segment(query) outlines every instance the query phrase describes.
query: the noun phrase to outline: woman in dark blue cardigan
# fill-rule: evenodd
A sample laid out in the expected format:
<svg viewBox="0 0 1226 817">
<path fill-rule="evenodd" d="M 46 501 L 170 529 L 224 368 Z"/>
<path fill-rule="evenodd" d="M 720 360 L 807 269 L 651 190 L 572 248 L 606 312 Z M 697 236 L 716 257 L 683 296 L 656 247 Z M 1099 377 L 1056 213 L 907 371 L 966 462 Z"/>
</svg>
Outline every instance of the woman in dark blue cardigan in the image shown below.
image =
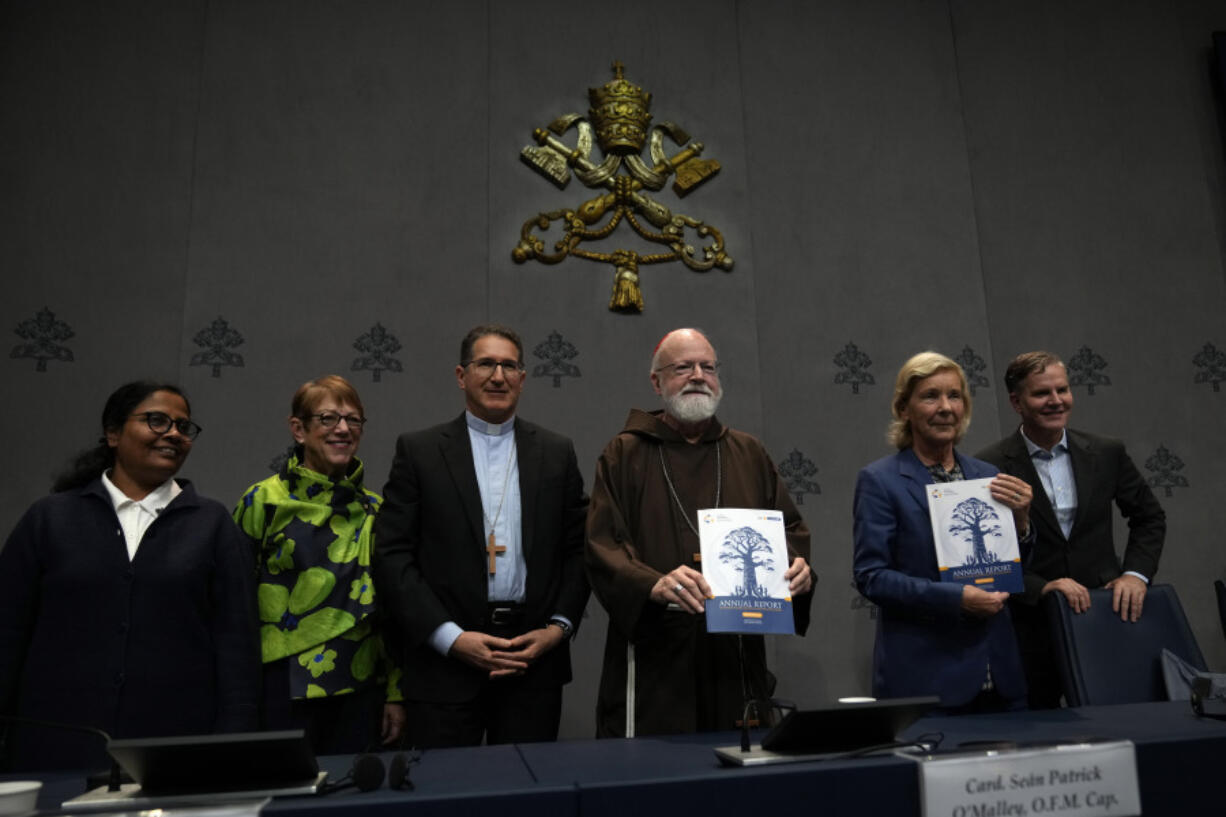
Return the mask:
<svg viewBox="0 0 1226 817">
<path fill-rule="evenodd" d="M 254 579 L 248 547 L 223 505 L 198 495 L 188 481 L 174 479 L 201 428 L 191 420 L 187 400 L 175 386 L 137 381 L 114 391 L 104 409 L 100 445 L 81 454 L 50 495 L 36 502 L 19 521 L 0 554 L 0 710 L 2 714 L 103 730 L 113 737 L 145 737 L 251 730 L 257 726 L 259 658 L 254 609 Z M 101 768 L 107 764 L 104 739 L 88 733 L 21 722 L 7 726 L 6 755 L 10 769 Z"/>
</svg>

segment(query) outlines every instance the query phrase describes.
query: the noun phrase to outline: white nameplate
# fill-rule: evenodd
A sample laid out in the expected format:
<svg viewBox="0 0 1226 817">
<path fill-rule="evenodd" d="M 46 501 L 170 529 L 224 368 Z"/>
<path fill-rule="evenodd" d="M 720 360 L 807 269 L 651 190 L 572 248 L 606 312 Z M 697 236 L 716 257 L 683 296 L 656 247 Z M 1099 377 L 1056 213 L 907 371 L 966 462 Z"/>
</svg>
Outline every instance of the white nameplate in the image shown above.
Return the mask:
<svg viewBox="0 0 1226 817">
<path fill-rule="evenodd" d="M 951 757 L 927 757 L 919 759 L 924 817 L 1028 817 L 1057 814 L 1061 817 L 1132 817 L 1141 814 L 1134 747 L 1130 740 L 1035 749 L 994 751 Z"/>
</svg>

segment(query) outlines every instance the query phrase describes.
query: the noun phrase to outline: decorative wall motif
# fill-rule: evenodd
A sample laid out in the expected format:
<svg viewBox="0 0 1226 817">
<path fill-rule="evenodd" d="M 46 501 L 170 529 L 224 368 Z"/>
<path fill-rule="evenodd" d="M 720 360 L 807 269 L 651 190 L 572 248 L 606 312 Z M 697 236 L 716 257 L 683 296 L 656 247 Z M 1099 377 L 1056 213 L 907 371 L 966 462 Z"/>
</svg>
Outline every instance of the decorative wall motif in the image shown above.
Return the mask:
<svg viewBox="0 0 1226 817">
<path fill-rule="evenodd" d="M 651 128 L 651 94 L 625 79 L 621 62 L 613 63 L 614 79 L 600 88 L 589 88 L 589 114 L 568 113 L 532 133 L 537 144 L 523 147 L 521 159 L 563 190 L 569 182 L 572 170 L 582 184 L 601 193 L 576 207 L 540 213 L 524 222 L 519 242 L 511 254 L 516 264 L 535 259 L 546 264 L 560 264 L 568 255 L 614 266 L 614 286 L 608 309 L 617 312 L 641 313 L 644 303 L 639 284 L 641 266 L 680 261 L 695 272 L 732 268 L 733 260 L 725 251 L 722 233 L 712 225 L 672 210 L 641 192 L 662 190 L 669 177 L 674 176 L 673 191 L 678 197 L 684 197 L 720 171 L 719 162 L 698 158 L 705 146 L 672 122 L 664 121 Z M 624 220 L 639 239 L 668 248 L 665 252 L 643 254 L 634 250 L 619 248 L 604 252 L 589 249 L 583 244 L 607 239 Z M 533 230 L 547 231 L 554 222 L 560 222 L 563 235 L 548 253 L 544 239 Z M 671 157 L 665 152 L 664 136 L 683 148 Z M 591 158 L 593 135 L 604 155 L 599 164 Z M 696 250 L 686 231 L 710 243 Z M 577 131 L 573 147 L 561 139 L 573 127 Z M 646 143 L 649 149 L 650 165 L 640 157 Z"/>
<path fill-rule="evenodd" d="M 963 347 L 962 351 L 953 358 L 964 370 L 971 395 L 975 394 L 977 388 L 990 386 L 990 381 L 983 373 L 987 367 L 984 359 L 975 353 L 971 346 L 967 345 Z"/>
<path fill-rule="evenodd" d="M 371 370 L 373 382 L 381 382 L 381 371 L 402 372 L 403 368 L 400 360 L 392 356 L 403 347 L 396 337 L 389 332 L 377 321 L 369 331 L 359 336 L 353 343 L 353 348 L 362 353 L 351 365 L 351 371 Z"/>
<path fill-rule="evenodd" d="M 1219 351 L 1212 343 L 1206 342 L 1202 350 L 1194 356 L 1192 362 L 1198 369 L 1194 377 L 1194 384 L 1210 383 L 1214 392 L 1219 392 L 1221 383 L 1226 380 L 1226 352 Z"/>
<path fill-rule="evenodd" d="M 1108 365 L 1107 361 L 1088 346 L 1083 346 L 1067 362 L 1067 369 L 1069 374 L 1070 386 L 1085 386 L 1089 396 L 1094 396 L 1096 386 L 1112 385 L 1110 377 L 1102 372 Z"/>
<path fill-rule="evenodd" d="M 552 330 L 548 337 L 533 349 L 533 355 L 546 362 L 533 366 L 532 377 L 552 376 L 552 385 L 556 388 L 560 387 L 562 377 L 581 377 L 581 372 L 578 366 L 570 362 L 579 354 L 574 345 L 564 339 L 558 331 Z"/>
<path fill-rule="evenodd" d="M 797 506 L 803 505 L 803 497 L 805 493 L 816 494 L 821 494 L 820 484 L 808 478 L 815 475 L 819 470 L 817 466 L 801 452 L 797 449 L 793 449 L 789 454 L 780 461 L 777 467 L 780 475 L 783 479 Z"/>
<path fill-rule="evenodd" d="M 73 337 L 75 333 L 68 324 L 55 318 L 55 314 L 45 306 L 34 318 L 23 321 L 14 329 L 15 334 L 27 342 L 18 344 L 11 350 L 10 359 L 31 358 L 36 360 L 36 372 L 47 372 L 47 361 L 74 362 L 73 351 L 59 343 Z"/>
<path fill-rule="evenodd" d="M 225 319 L 219 316 L 207 327 L 197 332 L 193 339 L 194 344 L 206 350 L 193 355 L 189 362 L 189 366 L 211 365 L 211 377 L 220 378 L 222 366 L 245 367 L 243 355 L 231 350 L 242 345 L 245 341 L 242 335 L 231 327 Z"/>
<path fill-rule="evenodd" d="M 837 367 L 843 370 L 837 373 L 834 378 L 834 383 L 851 385 L 853 394 L 860 394 L 860 385 L 875 385 L 875 379 L 872 373 L 868 371 L 873 361 L 867 354 L 859 350 L 854 342 L 849 342 L 842 350 L 834 356 L 833 361 Z"/>
<path fill-rule="evenodd" d="M 1148 479 L 1148 483 L 1154 488 L 1162 488 L 1166 497 L 1173 497 L 1173 489 L 1188 487 L 1189 483 L 1186 477 L 1179 473 L 1185 466 L 1182 459 L 1167 449 L 1164 445 L 1160 445 L 1153 455 L 1145 461 L 1145 470 L 1152 471 L 1155 475 Z"/>
</svg>

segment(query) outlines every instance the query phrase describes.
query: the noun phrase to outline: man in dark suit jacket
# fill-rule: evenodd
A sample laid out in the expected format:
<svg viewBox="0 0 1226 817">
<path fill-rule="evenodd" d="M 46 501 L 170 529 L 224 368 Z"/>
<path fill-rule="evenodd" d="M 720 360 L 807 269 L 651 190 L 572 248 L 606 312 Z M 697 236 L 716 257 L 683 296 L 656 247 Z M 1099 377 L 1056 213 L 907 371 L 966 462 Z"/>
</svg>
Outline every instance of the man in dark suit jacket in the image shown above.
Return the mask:
<svg viewBox="0 0 1226 817">
<path fill-rule="evenodd" d="M 556 740 L 560 718 L 562 685 L 572 680 L 568 644 L 590 596 L 583 563 L 584 529 L 587 501 L 570 440 L 514 416 L 525 378 L 522 343 L 513 329 L 492 324 L 475 327 L 464 339 L 455 377 L 466 398 L 466 413 L 446 424 L 400 436 L 375 531 L 374 575 L 379 599 L 405 657 L 402 686 L 408 711 L 406 737 L 419 747 Z"/>
<path fill-rule="evenodd" d="M 1073 404 L 1066 368 L 1059 358 L 1045 351 L 1020 354 L 1008 367 L 1005 377 L 1011 404 L 1023 420 L 1019 430 L 976 455 L 1033 486 L 1032 520 L 1038 537 L 1025 574 L 1025 594 L 1013 601 L 1014 617 L 1026 667 L 1032 709 L 1059 706 L 1060 688 L 1042 611 L 1036 606 L 1043 595 L 1057 590 L 1076 613 L 1084 612 L 1090 605 L 1089 589 L 1103 587 L 1113 590 L 1113 610 L 1126 620 L 1136 621 L 1141 615 L 1147 587 L 1157 570 L 1165 534 L 1165 513 L 1119 441 L 1066 428 Z M 1114 548 L 1111 503 L 1115 503 L 1128 521 L 1129 533 L 1122 564 Z"/>
</svg>

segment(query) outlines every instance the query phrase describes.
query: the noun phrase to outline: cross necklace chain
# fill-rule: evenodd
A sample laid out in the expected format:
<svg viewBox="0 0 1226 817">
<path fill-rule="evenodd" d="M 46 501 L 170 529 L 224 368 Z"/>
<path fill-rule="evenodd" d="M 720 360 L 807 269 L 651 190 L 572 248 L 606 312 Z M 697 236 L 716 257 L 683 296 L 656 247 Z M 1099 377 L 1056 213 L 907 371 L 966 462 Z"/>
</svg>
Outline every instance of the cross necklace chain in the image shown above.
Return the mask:
<svg viewBox="0 0 1226 817">
<path fill-rule="evenodd" d="M 697 538 L 699 536 L 698 529 L 687 513 L 680 499 L 670 475 L 662 442 L 658 447 L 660 462 L 666 483 L 673 500 L 680 512 L 683 519 Z M 719 507 L 722 493 L 722 463 L 719 440 L 715 440 L 716 467 L 716 483 L 714 503 L 713 507 Z"/>
<path fill-rule="evenodd" d="M 507 548 L 503 545 L 497 545 L 494 529 L 500 517 L 508 490 L 510 470 L 517 457 L 517 449 L 512 442 L 512 448 L 508 455 L 501 495 L 498 506 L 492 522 L 486 512 L 484 499 L 482 503 L 482 513 L 489 530 L 487 544 L 485 548 L 488 556 L 488 571 L 491 576 L 496 574 L 496 555 L 505 552 Z"/>
</svg>

